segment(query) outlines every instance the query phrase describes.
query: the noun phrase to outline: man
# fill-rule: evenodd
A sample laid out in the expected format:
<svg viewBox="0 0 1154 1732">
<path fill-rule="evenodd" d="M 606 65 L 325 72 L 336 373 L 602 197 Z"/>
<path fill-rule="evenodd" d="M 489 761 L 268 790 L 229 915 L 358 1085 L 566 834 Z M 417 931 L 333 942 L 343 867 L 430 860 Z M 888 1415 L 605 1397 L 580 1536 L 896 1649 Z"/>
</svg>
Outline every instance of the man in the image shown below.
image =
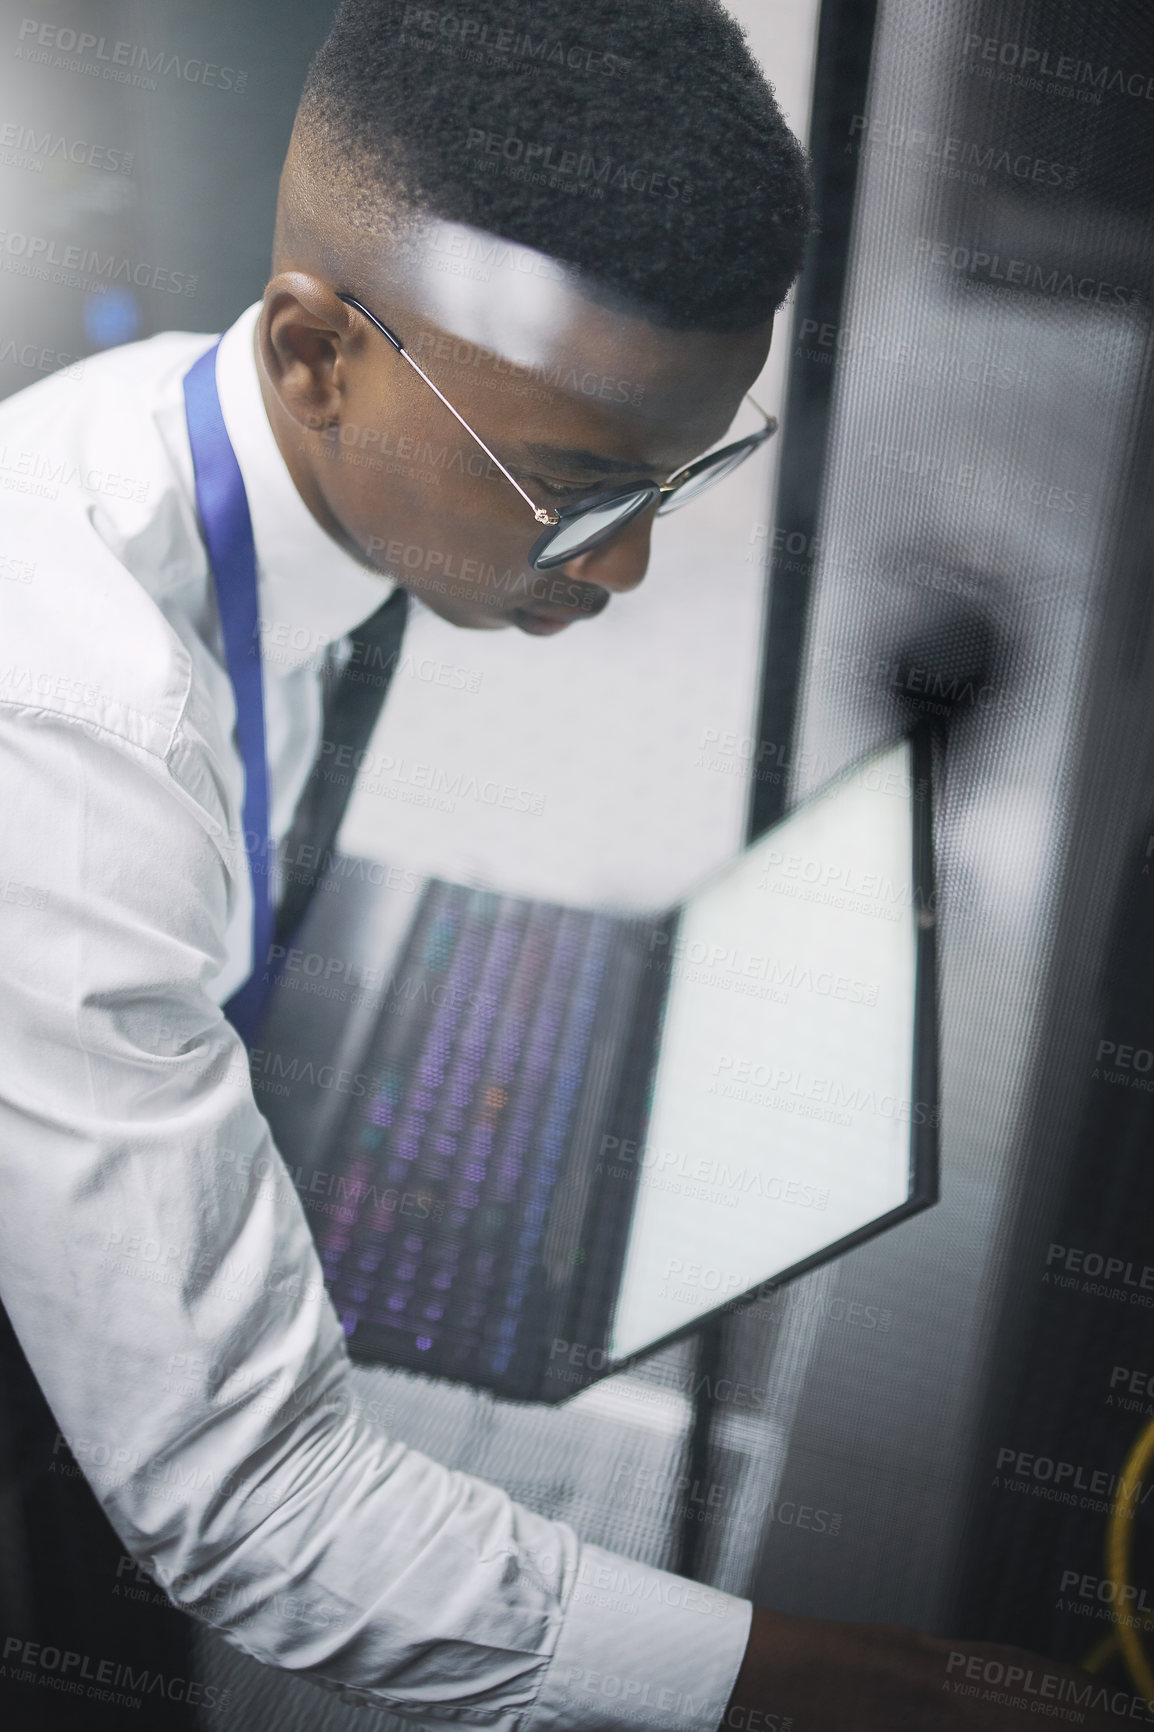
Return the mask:
<svg viewBox="0 0 1154 1732">
<path fill-rule="evenodd" d="M 714 0 L 592 0 L 574 12 L 552 0 L 429 14 L 385 0 L 347 0 L 308 77 L 281 183 L 272 281 L 221 342 L 170 334 L 89 363 L 82 392 L 49 380 L 6 405 L 0 425 L 26 489 L 11 501 L 4 553 L 33 574 L 10 595 L 0 715 L 8 818 L 0 912 L 10 981 L 2 1006 L 3 1303 L 60 1430 L 126 1548 L 175 1601 L 249 1653 L 415 1718 L 499 1727 L 676 1726 L 779 1726 L 1000 1726 L 1005 1711 L 959 1691 L 950 1646 L 912 1633 L 794 1620 L 630 1564 L 636 1610 L 624 1618 L 610 1591 L 623 1562 L 384 1435 L 359 1409 L 304 1217 L 254 1102 L 240 1037 L 257 1024 L 276 902 L 293 897 L 295 822 L 306 805 L 342 640 L 382 614 L 397 585 L 459 627 L 548 635 L 594 617 L 644 578 L 657 489 L 722 439 L 762 364 L 810 222 L 805 164 L 735 26 Z M 592 1671 L 632 1681 L 614 1722 L 572 1683 Z M 419 466 L 368 460 L 452 439 L 454 455 L 430 487 Z M 552 68 L 533 44 L 574 36 L 589 50 Z"/>
</svg>

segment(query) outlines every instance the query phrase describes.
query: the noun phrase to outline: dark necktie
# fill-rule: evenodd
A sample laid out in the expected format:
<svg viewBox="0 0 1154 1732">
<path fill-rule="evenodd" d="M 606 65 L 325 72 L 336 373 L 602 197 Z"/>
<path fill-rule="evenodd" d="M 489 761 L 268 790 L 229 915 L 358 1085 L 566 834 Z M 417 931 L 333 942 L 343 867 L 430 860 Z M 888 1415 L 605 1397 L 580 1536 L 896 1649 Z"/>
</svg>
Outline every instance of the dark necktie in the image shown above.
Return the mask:
<svg viewBox="0 0 1154 1732">
<path fill-rule="evenodd" d="M 351 791 L 357 754 L 365 749 L 385 699 L 398 659 L 407 616 L 408 596 L 400 588 L 366 621 L 350 635 L 352 647 L 347 663 L 325 698 L 321 749 L 299 801 L 292 825 L 279 852 L 284 890 L 276 916 L 275 941 L 285 946 L 299 927 L 314 892 L 332 858 L 332 852 Z"/>
</svg>

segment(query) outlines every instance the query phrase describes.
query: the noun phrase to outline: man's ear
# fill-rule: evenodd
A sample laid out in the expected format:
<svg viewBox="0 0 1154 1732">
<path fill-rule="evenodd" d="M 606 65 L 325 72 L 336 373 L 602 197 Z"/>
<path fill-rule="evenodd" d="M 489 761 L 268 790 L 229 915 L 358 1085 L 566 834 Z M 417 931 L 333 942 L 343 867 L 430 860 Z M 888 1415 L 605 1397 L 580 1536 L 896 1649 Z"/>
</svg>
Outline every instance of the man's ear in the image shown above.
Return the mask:
<svg viewBox="0 0 1154 1732">
<path fill-rule="evenodd" d="M 320 279 L 295 270 L 274 277 L 266 288 L 257 329 L 257 343 L 260 362 L 272 388 L 287 414 L 302 427 L 316 433 L 339 424 L 349 358 L 365 339 L 334 290 Z"/>
</svg>

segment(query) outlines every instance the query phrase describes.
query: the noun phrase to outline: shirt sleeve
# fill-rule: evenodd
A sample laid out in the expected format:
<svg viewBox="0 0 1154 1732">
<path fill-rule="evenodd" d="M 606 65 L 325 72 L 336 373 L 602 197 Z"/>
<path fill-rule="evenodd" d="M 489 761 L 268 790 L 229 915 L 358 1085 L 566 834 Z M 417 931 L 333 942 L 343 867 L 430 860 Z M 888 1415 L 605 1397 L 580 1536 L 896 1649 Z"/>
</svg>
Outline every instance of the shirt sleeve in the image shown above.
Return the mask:
<svg viewBox="0 0 1154 1732">
<path fill-rule="evenodd" d="M 0 944 L 8 978 L 0 1002 L 0 1295 L 59 1424 L 56 1450 L 71 1450 L 127 1548 L 179 1604 L 260 1661 L 305 1673 L 404 1716 L 521 1731 L 655 1727 L 714 1732 L 748 1639 L 749 1603 L 579 1543 L 567 1525 L 542 1519 L 475 1477 L 447 1469 L 385 1434 L 357 1404 L 345 1349 L 300 1202 L 253 1099 L 245 1051 L 215 1002 L 233 879 L 225 853 L 165 758 L 58 715 L 0 705 L 0 777 L 7 808 L 0 851 Z"/>
</svg>

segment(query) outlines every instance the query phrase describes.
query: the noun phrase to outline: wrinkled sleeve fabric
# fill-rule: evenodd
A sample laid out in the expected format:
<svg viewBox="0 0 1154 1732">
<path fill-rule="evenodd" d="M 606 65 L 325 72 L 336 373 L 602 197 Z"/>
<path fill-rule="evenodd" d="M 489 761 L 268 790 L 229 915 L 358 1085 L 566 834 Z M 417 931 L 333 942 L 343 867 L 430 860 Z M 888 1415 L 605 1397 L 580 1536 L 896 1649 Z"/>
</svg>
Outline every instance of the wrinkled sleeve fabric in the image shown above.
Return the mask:
<svg viewBox="0 0 1154 1732">
<path fill-rule="evenodd" d="M 185 731 L 160 753 L 34 705 L 0 704 L 0 779 L 8 806 L 0 844 L 0 943 L 7 983 L 0 1000 L 0 1293 L 60 1430 L 127 1548 L 181 1605 L 261 1661 L 304 1672 L 410 1718 L 538 1732 L 555 1727 L 716 1728 L 746 1647 L 749 1604 L 579 1543 L 570 1529 L 520 1507 L 495 1487 L 444 1467 L 386 1435 L 357 1407 L 341 1330 L 328 1300 L 302 1208 L 253 1099 L 244 1050 L 216 1003 L 224 932 L 239 873 L 195 788 L 213 777 Z"/>
</svg>

